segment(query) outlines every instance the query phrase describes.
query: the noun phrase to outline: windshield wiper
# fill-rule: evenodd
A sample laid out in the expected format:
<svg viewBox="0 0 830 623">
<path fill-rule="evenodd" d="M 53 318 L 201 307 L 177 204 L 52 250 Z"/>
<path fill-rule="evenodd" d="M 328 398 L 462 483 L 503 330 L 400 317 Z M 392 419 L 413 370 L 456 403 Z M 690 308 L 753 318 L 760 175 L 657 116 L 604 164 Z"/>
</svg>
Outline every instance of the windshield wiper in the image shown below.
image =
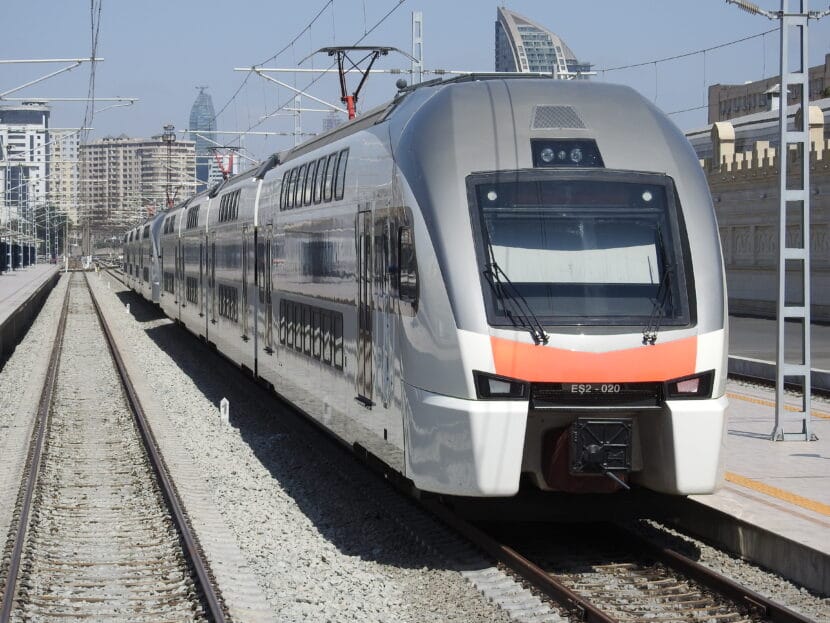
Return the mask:
<svg viewBox="0 0 830 623">
<path fill-rule="evenodd" d="M 648 323 L 643 329 L 643 344 L 655 345 L 657 338 L 657 333 L 659 329 L 666 312 L 667 305 L 671 299 L 671 281 L 674 270 L 674 265 L 669 262 L 665 253 L 661 228 L 659 223 L 656 230 L 657 236 L 657 252 L 662 260 L 663 270 L 663 275 L 654 300 L 652 309 Z"/>
<path fill-rule="evenodd" d="M 494 260 L 487 264 L 484 273 L 495 294 L 503 303 L 503 310 L 514 326 L 525 328 L 531 335 L 535 344 L 548 344 L 549 336 L 525 299 Z M 513 307 L 516 313 L 512 313 L 508 307 L 508 303 Z"/>
</svg>

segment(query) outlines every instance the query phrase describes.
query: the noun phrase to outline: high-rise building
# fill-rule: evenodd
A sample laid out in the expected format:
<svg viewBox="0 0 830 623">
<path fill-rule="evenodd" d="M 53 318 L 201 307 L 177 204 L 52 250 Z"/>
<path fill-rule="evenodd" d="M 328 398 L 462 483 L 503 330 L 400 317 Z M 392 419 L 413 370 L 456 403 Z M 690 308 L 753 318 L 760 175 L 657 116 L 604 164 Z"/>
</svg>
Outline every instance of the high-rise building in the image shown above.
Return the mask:
<svg viewBox="0 0 830 623">
<path fill-rule="evenodd" d="M 495 26 L 495 72 L 532 72 L 551 73 L 553 77 L 561 79 L 586 78 L 590 71 L 590 64 L 578 61 L 575 55 L 558 35 L 538 24 L 504 7 L 498 7 Z"/>
<path fill-rule="evenodd" d="M 137 139 L 124 136 L 110 137 L 80 146 L 81 202 L 80 222 L 88 221 L 90 230 L 108 235 L 117 234 L 147 217 L 166 207 L 168 191 L 175 202 L 193 194 L 195 183 L 195 147 L 192 141 L 165 142 L 160 135 L 149 139 Z"/>
<path fill-rule="evenodd" d="M 49 208 L 67 216 L 71 223 L 78 223 L 79 181 L 78 153 L 80 141 L 79 133 L 74 130 L 51 130 L 49 148 L 49 178 L 47 186 L 47 193 Z"/>
<path fill-rule="evenodd" d="M 190 139 L 195 143 L 196 165 L 196 176 L 198 182 L 197 191 L 204 190 L 207 186 L 209 178 L 214 144 L 209 139 L 215 139 L 216 123 L 215 112 L 211 96 L 206 92 L 207 86 L 198 86 L 199 93 L 192 106 L 189 119 Z"/>
<path fill-rule="evenodd" d="M 47 182 L 49 172 L 48 159 L 49 125 L 50 109 L 44 102 L 28 101 L 16 106 L 0 106 L 0 165 L 3 169 L 3 181 L 2 204 L 0 208 L 0 220 L 4 223 L 17 219 L 19 215 L 31 223 L 35 211 L 45 205 Z"/>
</svg>

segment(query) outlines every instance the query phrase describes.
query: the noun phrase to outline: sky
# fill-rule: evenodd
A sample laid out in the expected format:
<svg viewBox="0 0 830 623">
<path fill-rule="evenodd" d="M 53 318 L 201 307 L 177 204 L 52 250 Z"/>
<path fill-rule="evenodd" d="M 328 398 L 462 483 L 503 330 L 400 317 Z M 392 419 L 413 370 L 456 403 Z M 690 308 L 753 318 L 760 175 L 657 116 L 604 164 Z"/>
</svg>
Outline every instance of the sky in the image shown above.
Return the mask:
<svg viewBox="0 0 830 623">
<path fill-rule="evenodd" d="M 285 48 L 267 67 L 294 68 L 328 67 L 332 60 L 321 54 L 298 64 L 320 47 L 352 44 L 390 46 L 411 51 L 411 11 L 423 12 L 424 64 L 427 69 L 493 71 L 496 9 L 502 4 L 557 33 L 581 60 L 593 64 L 599 80 L 631 85 L 668 113 L 690 109 L 670 117 L 685 131 L 706 125 L 706 86 L 718 83 L 738 84 L 778 73 L 779 36 L 777 32 L 674 60 L 652 62 L 724 44 L 778 28 L 777 21 L 747 14 L 721 0 L 420 0 L 225 0 L 28 0 L 14 4 L 14 22 L 6 22 L 0 50 L 0 60 L 90 57 L 91 49 L 90 7 L 100 5 L 97 56 L 105 59 L 95 67 L 95 96 L 140 98 L 133 106 L 111 107 L 111 103 L 98 101 L 88 140 L 119 134 L 143 138 L 158 134 L 170 122 L 179 130 L 186 129 L 198 85 L 207 86 L 218 114 L 218 130 L 292 133 L 295 120 L 290 114 L 262 118 L 290 102 L 292 92 L 249 72 L 235 72 L 233 68 L 260 65 Z M 12 94 L 7 97 L 86 97 L 89 86 L 89 62 L 75 69 Z M 0 94 L 66 65 L 59 64 L 0 64 Z M 364 111 L 393 97 L 397 75 L 371 75 L 357 105 Z M 248 156 L 256 160 L 294 144 L 294 136 L 247 135 L 241 140 Z M 820 65 L 830 50 L 830 18 L 811 22 L 809 30 L 810 65 Z M 78 128 L 84 119 L 84 103 L 54 102 L 51 127 Z M 335 74 L 321 77 L 308 91 L 315 96 L 339 105 L 339 86 Z M 300 123 L 305 131 L 319 132 L 324 113 L 303 112 Z M 377 62 L 379 68 L 409 68 L 409 59 L 392 53 Z M 310 74 L 283 74 L 274 77 L 302 88 L 312 80 Z M 779 0 L 755 0 L 763 9 L 778 10 Z M 828 9 L 827 1 L 810 0 L 811 10 Z M 613 67 L 647 62 L 644 67 L 610 71 Z M 223 135 L 220 141 L 239 144 L 236 135 Z M 319 108 L 318 104 L 306 98 L 302 105 Z"/>
</svg>

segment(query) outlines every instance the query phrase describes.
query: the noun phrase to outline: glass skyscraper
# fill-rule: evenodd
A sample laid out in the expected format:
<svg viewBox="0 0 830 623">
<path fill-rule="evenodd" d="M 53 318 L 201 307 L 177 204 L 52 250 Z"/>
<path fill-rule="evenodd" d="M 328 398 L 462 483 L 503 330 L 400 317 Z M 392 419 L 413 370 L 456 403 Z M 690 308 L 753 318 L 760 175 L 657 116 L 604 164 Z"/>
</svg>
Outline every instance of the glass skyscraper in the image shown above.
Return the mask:
<svg viewBox="0 0 830 623">
<path fill-rule="evenodd" d="M 199 86 L 199 93 L 191 109 L 189 122 L 190 140 L 195 141 L 196 151 L 196 176 L 198 180 L 197 191 L 205 190 L 208 183 L 211 163 L 214 157 L 212 147 L 216 145 L 207 139 L 215 139 L 216 124 L 214 107 L 210 94 L 206 93 L 207 87 Z"/>
<path fill-rule="evenodd" d="M 536 23 L 504 7 L 499 7 L 497 11 L 497 19 L 495 25 L 495 71 L 500 72 L 539 72 L 550 73 L 558 79 L 586 78 L 591 65 L 578 61 L 575 55 L 558 35 Z"/>
</svg>

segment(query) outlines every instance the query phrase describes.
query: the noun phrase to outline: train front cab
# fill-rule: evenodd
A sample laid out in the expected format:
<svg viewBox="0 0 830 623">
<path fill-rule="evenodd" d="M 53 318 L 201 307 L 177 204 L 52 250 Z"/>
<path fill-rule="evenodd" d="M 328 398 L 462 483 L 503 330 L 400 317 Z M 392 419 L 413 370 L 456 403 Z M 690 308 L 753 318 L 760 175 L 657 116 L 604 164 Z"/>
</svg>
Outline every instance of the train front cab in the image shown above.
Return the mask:
<svg viewBox="0 0 830 623">
<path fill-rule="evenodd" d="M 139 228 L 140 233 L 137 245 L 138 261 L 138 270 L 137 282 L 135 290 L 148 301 L 155 303 L 159 303 L 160 282 L 159 257 L 160 231 L 164 221 L 165 213 L 161 213 L 147 222 Z"/>
<path fill-rule="evenodd" d="M 665 175 L 612 171 L 529 171 L 469 176 L 468 191 L 488 333 L 458 331 L 458 348 L 476 399 L 470 400 L 418 388 L 441 386 L 442 378 L 406 386 L 409 407 L 407 473 L 420 488 L 458 495 L 510 495 L 516 493 L 522 475 L 541 489 L 574 492 L 608 492 L 632 483 L 674 494 L 710 493 L 722 477 L 722 447 L 726 400 L 723 396 L 725 330 L 699 332 L 697 298 L 687 230 L 673 181 Z M 425 300 L 424 307 L 436 315 L 436 301 Z"/>
</svg>

